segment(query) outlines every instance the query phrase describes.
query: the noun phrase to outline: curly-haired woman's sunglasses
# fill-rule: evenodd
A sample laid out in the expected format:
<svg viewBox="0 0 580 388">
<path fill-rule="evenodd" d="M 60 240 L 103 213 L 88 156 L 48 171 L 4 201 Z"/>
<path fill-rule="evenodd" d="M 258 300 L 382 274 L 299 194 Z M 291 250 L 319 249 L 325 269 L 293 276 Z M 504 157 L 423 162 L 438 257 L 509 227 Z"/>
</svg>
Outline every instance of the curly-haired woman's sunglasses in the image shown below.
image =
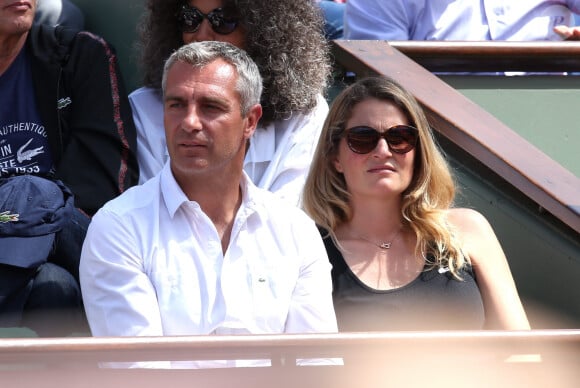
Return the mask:
<svg viewBox="0 0 580 388">
<path fill-rule="evenodd" d="M 416 146 L 418 139 L 418 130 L 414 127 L 407 125 L 398 125 L 390 128 L 383 132 L 379 132 L 375 129 L 367 126 L 358 126 L 347 129 L 345 132 L 346 141 L 349 148 L 354 152 L 360 154 L 367 154 L 374 150 L 381 138 L 385 139 L 391 152 L 399 154 L 404 154 L 409 152 Z"/>
<path fill-rule="evenodd" d="M 195 7 L 187 5 L 183 5 L 177 15 L 180 30 L 185 33 L 193 33 L 198 30 L 205 17 L 209 22 L 213 31 L 219 34 L 225 35 L 233 32 L 237 28 L 239 21 L 236 17 L 226 17 L 222 8 L 217 8 L 206 14 L 203 13 Z"/>
</svg>

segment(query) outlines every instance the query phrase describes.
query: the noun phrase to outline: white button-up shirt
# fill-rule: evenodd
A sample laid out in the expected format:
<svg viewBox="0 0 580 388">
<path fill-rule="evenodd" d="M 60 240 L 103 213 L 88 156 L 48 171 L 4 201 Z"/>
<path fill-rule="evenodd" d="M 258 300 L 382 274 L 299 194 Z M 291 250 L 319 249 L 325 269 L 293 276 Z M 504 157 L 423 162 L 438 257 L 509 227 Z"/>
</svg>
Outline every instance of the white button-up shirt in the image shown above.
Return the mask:
<svg viewBox="0 0 580 388">
<path fill-rule="evenodd" d="M 175 180 L 167 163 L 159 175 L 140 186 L 134 187 L 105 205 L 94 217 L 90 225 L 82 251 L 80 270 L 83 299 L 92 334 L 96 336 L 136 336 L 334 332 L 337 328 L 331 293 L 330 264 L 322 241 L 313 221 L 299 209 L 284 202 L 268 192 L 255 187 L 245 175 L 241 186 L 243 199 L 235 218 L 229 245 L 223 255 L 220 239 L 214 225 L 196 202 L 189 201 Z"/>
<path fill-rule="evenodd" d="M 522 41 L 539 41 L 562 40 L 552 29 L 557 25 L 572 25 L 572 12 L 580 13 L 580 0 L 347 0 L 345 12 L 345 39 L 414 40 L 459 40 L 472 41 L 495 40 Z"/>
<path fill-rule="evenodd" d="M 298 204 L 303 187 L 322 128 L 325 119 L 328 112 L 328 105 L 323 96 L 319 94 L 316 107 L 309 114 L 295 113 L 287 119 L 274 121 L 266 127 L 258 125 L 250 141 L 250 147 L 244 161 L 244 170 L 257 186 L 270 191 L 294 204 Z M 140 169 L 140 183 L 145 182 L 158 173 L 169 158 L 166 143 L 163 119 L 163 104 L 160 91 L 145 86 L 132 92 L 129 96 L 137 131 L 138 161 Z"/>
</svg>

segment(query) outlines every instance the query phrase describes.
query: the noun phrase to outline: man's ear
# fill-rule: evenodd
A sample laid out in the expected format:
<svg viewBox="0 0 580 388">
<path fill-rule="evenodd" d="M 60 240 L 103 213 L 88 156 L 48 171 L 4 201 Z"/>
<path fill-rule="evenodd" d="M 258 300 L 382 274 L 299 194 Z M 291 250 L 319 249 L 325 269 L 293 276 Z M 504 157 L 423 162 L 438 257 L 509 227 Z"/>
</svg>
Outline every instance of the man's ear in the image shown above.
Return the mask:
<svg viewBox="0 0 580 388">
<path fill-rule="evenodd" d="M 248 139 L 252 136 L 262 115 L 262 108 L 260 104 L 257 104 L 250 108 L 246 116 L 246 126 L 244 130 L 244 137 Z"/>
</svg>

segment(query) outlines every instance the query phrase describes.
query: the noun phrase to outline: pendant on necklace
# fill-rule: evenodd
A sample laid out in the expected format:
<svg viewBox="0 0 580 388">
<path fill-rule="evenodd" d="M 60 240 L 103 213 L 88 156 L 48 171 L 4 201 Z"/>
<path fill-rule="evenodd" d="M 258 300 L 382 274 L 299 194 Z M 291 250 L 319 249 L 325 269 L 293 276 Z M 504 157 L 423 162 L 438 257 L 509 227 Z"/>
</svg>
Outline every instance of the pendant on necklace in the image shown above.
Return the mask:
<svg viewBox="0 0 580 388">
<path fill-rule="evenodd" d="M 386 242 L 382 243 L 378 246 L 382 249 L 390 249 L 391 245 L 391 243 L 389 242 Z"/>
</svg>

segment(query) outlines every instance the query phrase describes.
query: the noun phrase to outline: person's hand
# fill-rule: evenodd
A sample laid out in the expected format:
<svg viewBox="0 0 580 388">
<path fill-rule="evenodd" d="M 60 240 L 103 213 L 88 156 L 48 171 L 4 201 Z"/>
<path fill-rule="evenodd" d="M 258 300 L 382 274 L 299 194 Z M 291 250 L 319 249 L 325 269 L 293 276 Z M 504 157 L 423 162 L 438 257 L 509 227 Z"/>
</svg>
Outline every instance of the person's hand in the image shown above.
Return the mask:
<svg viewBox="0 0 580 388">
<path fill-rule="evenodd" d="M 580 40 L 580 26 L 570 27 L 564 25 L 560 25 L 555 27 L 554 26 L 554 31 L 559 35 L 565 40 Z"/>
</svg>

